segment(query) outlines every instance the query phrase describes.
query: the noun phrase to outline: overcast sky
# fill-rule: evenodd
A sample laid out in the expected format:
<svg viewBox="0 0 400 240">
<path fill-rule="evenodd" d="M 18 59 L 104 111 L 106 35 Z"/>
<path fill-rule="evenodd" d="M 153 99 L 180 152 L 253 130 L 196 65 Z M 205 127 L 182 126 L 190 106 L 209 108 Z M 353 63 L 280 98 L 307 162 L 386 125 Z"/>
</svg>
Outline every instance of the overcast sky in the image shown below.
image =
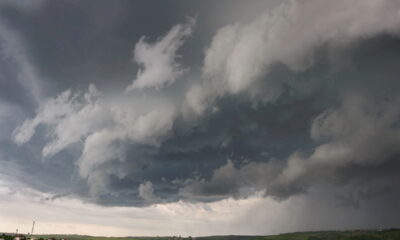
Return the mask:
<svg viewBox="0 0 400 240">
<path fill-rule="evenodd" d="M 386 228 L 399 226 L 400 178 L 400 0 L 320 0 L 266 1 L 262 0 L 180 1 L 102 1 L 0 0 L 0 231 L 28 233 L 33 220 L 37 221 L 35 233 L 71 233 L 113 236 L 154 235 L 272 234 L 283 232 L 335 229 Z"/>
</svg>

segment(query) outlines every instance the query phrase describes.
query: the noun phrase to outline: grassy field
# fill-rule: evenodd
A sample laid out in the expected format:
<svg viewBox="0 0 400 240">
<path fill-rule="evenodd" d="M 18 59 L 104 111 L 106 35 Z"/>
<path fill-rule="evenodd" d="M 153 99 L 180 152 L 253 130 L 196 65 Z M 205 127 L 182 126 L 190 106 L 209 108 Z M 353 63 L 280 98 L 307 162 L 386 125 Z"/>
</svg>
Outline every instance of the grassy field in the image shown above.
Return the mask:
<svg viewBox="0 0 400 240">
<path fill-rule="evenodd" d="M 276 235 L 262 236 L 238 236 L 234 235 L 228 236 L 219 236 L 197 237 L 193 239 L 194 240 L 400 240 L 400 229 L 390 229 L 381 231 L 371 230 L 364 230 L 342 231 L 330 231 L 308 232 L 289 233 Z M 163 237 L 124 237 L 120 238 L 108 237 L 101 237 L 77 235 L 35 235 L 35 237 L 40 238 L 47 239 L 52 237 L 58 239 L 81 240 L 174 240 L 172 239 L 179 240 L 176 238 L 167 236 Z M 191 238 L 178 238 L 181 240 L 192 240 Z"/>
<path fill-rule="evenodd" d="M 254 238 L 251 240 L 400 240 L 400 229 L 389 229 L 391 230 L 373 231 L 367 231 L 363 230 L 357 231 L 332 231 L 312 232 L 308 232 L 292 233 L 269 236 L 266 236 Z"/>
</svg>

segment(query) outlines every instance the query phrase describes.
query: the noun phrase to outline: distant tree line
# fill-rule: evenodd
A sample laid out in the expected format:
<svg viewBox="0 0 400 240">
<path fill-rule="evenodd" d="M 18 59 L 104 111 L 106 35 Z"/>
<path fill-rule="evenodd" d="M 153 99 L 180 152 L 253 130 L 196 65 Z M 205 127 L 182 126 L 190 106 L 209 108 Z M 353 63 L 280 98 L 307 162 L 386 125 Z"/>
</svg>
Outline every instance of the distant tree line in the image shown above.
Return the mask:
<svg viewBox="0 0 400 240">
<path fill-rule="evenodd" d="M 7 240 L 13 240 L 13 236 L 11 235 L 6 235 L 4 232 L 1 236 L 2 239 Z"/>
</svg>

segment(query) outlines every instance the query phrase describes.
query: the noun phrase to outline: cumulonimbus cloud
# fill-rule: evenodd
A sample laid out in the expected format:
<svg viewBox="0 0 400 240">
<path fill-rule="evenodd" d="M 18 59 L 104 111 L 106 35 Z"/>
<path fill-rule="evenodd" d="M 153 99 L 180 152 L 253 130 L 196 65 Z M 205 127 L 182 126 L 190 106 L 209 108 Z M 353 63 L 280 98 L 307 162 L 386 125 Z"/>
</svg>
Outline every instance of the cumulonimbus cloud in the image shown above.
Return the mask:
<svg viewBox="0 0 400 240">
<path fill-rule="evenodd" d="M 312 82 L 308 77 L 316 72 L 329 75 L 330 69 L 319 69 L 317 56 L 320 49 L 351 48 L 357 43 L 370 40 L 377 36 L 386 35 L 397 38 L 400 30 L 400 3 L 396 1 L 334 1 L 311 0 L 307 1 L 290 1 L 247 24 L 232 24 L 219 30 L 206 50 L 201 75 L 195 80 L 186 81 L 184 87 L 176 79 L 183 76 L 183 67 L 177 63 L 177 51 L 192 31 L 194 20 L 174 26 L 164 37 L 151 44 L 144 37 L 135 45 L 134 58 L 140 69 L 136 78 L 120 96 L 105 96 L 93 85 L 82 95 L 68 90 L 39 107 L 35 117 L 27 120 L 13 132 L 14 141 L 21 145 L 30 141 L 39 125 L 45 125 L 49 133 L 41 153 L 44 158 L 51 158 L 73 145 L 80 145 L 77 163 L 80 177 L 88 182 L 92 196 L 104 194 L 116 184 L 132 184 L 134 194 L 142 201 L 153 203 L 164 200 L 193 199 L 208 201 L 231 197 L 245 197 L 264 190 L 267 195 L 282 199 L 304 192 L 319 182 L 334 184 L 335 180 L 355 185 L 374 167 L 386 168 L 398 153 L 398 100 L 394 98 L 367 100 L 372 94 L 363 88 L 362 79 L 352 90 L 349 86 L 358 79 L 352 78 L 328 82 L 317 74 Z M 288 146 L 287 140 L 295 130 L 306 132 L 307 143 Z M 396 177 L 391 173 L 375 175 L 385 185 Z M 297 85 L 302 78 L 307 89 L 294 101 Z M 333 86 L 330 100 L 323 99 L 317 91 Z M 285 153 L 278 156 L 264 150 L 268 144 Z M 359 98 L 344 98 L 355 89 L 360 91 Z M 274 128 L 286 121 L 292 125 L 283 127 L 274 136 Z M 163 87 L 174 84 L 179 86 L 173 94 Z M 356 167 L 358 175 L 350 176 L 345 172 Z M 277 67 L 281 67 L 278 77 L 269 76 Z M 321 58 L 331 65 L 329 53 Z M 150 95 L 142 95 L 144 89 L 155 88 L 159 91 L 144 91 Z M 277 114 L 280 103 L 288 108 Z M 225 164 L 211 164 L 222 157 Z M 261 102 L 265 108 L 258 109 L 254 102 Z M 183 166 L 179 173 L 173 171 L 178 164 Z M 382 86 L 387 92 L 393 83 L 385 79 L 389 88 Z M 279 135 L 284 135 L 282 142 L 275 143 Z M 240 158 L 236 163 L 234 157 Z"/>
</svg>

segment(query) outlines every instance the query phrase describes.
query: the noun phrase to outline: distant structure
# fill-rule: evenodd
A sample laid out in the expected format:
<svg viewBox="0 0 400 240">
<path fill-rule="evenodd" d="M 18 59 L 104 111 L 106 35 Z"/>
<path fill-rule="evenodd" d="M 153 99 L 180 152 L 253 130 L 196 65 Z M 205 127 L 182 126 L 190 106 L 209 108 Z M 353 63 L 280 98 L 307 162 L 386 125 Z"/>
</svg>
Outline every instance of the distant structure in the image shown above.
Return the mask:
<svg viewBox="0 0 400 240">
<path fill-rule="evenodd" d="M 34 228 L 35 224 L 35 221 L 33 221 L 32 229 L 30 235 L 33 235 Z"/>
<path fill-rule="evenodd" d="M 26 237 L 22 234 L 18 234 L 18 233 L 14 236 L 13 240 L 26 240 Z"/>
</svg>

